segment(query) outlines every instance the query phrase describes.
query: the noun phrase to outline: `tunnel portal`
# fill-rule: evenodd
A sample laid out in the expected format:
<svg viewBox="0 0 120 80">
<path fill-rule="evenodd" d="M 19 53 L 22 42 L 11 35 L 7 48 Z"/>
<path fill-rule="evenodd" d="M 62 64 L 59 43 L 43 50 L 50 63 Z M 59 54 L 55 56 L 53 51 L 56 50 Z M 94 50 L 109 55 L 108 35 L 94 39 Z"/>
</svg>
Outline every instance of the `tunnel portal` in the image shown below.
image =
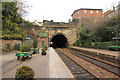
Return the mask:
<svg viewBox="0 0 120 80">
<path fill-rule="evenodd" d="M 64 48 L 68 46 L 68 41 L 66 37 L 62 34 L 58 34 L 54 36 L 51 40 L 52 44 L 50 46 L 54 48 Z"/>
</svg>

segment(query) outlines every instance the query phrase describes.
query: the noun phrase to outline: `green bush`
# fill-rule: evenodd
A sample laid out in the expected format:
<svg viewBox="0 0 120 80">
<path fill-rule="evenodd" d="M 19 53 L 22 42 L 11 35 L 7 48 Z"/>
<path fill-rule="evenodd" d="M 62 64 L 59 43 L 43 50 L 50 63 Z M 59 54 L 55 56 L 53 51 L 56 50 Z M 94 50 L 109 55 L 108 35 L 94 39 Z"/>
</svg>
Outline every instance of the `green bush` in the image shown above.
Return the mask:
<svg viewBox="0 0 120 80">
<path fill-rule="evenodd" d="M 38 40 L 36 39 L 34 40 L 33 41 L 33 48 L 37 48 L 37 46 Z"/>
<path fill-rule="evenodd" d="M 21 52 L 29 52 L 31 48 L 30 45 L 26 44 L 25 44 L 21 46 Z"/>
<path fill-rule="evenodd" d="M 75 46 L 80 46 L 80 40 L 78 40 L 75 42 Z"/>
<path fill-rule="evenodd" d="M 45 52 L 46 50 L 46 48 L 42 48 L 42 52 Z"/>
<path fill-rule="evenodd" d="M 20 44 L 15 44 L 14 47 L 15 50 L 20 50 Z"/>
<path fill-rule="evenodd" d="M 120 41 L 111 41 L 109 42 L 96 42 L 95 46 L 93 48 L 106 49 L 108 49 L 109 46 L 120 46 Z"/>
<path fill-rule="evenodd" d="M 97 42 L 95 46 L 93 47 L 95 48 L 104 49 L 108 49 L 109 43 L 110 42 Z"/>
<path fill-rule="evenodd" d="M 16 80 L 34 80 L 34 70 L 31 68 L 27 66 L 23 65 L 23 66 L 17 69 L 15 77 Z"/>
<path fill-rule="evenodd" d="M 11 45 L 12 44 L 8 43 L 6 45 L 5 43 L 4 51 L 8 52 L 11 51 Z"/>
<path fill-rule="evenodd" d="M 107 47 L 112 46 L 120 46 L 120 41 L 116 41 L 104 42 L 93 42 L 89 40 L 85 40 L 82 46 L 80 39 L 79 41 L 78 39 L 75 43 L 75 46 L 87 47 L 92 48 L 105 49 L 110 49 Z"/>
</svg>

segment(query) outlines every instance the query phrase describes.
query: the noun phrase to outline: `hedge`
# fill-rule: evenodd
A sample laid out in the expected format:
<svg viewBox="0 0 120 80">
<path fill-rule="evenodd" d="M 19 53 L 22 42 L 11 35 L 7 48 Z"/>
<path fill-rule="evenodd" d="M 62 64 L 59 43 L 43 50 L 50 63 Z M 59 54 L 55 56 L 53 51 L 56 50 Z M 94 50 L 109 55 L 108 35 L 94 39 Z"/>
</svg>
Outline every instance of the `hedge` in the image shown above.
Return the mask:
<svg viewBox="0 0 120 80">
<path fill-rule="evenodd" d="M 75 46 L 83 47 L 90 48 L 105 49 L 108 49 L 109 46 L 120 46 L 120 41 L 116 41 L 104 42 L 96 42 L 88 43 L 90 42 L 85 43 L 88 45 L 82 46 L 84 45 L 79 45 L 81 44 L 80 41 L 76 41 Z"/>
</svg>

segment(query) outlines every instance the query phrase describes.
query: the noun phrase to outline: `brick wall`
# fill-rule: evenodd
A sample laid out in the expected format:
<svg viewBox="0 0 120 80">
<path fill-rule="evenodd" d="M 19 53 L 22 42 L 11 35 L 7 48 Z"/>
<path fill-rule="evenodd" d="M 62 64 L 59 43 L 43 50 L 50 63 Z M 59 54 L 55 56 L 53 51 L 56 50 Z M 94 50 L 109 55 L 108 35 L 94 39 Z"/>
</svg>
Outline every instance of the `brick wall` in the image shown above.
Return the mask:
<svg viewBox="0 0 120 80">
<path fill-rule="evenodd" d="M 46 47 L 47 46 L 48 48 L 48 38 L 38 38 L 38 47 L 40 47 L 41 49 L 42 45 L 42 41 L 44 41 Z"/>
<path fill-rule="evenodd" d="M 101 17 L 102 15 L 102 10 L 88 10 L 86 9 L 87 10 L 81 9 L 79 10 L 77 10 L 73 13 L 72 18 L 72 19 L 79 18 L 79 17 L 82 18 L 87 17 L 85 18 L 94 17 Z M 85 10 L 86 12 L 87 13 L 84 12 Z M 93 11 L 93 13 L 90 12 Z M 98 11 L 98 13 L 96 12 Z"/>
</svg>

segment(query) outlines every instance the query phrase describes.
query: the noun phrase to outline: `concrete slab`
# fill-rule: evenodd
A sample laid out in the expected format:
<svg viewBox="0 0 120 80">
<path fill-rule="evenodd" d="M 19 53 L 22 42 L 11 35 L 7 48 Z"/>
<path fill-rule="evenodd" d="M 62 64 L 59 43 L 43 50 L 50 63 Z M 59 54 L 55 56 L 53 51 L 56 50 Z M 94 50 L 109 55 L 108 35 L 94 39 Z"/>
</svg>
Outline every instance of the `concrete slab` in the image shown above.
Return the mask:
<svg viewBox="0 0 120 80">
<path fill-rule="evenodd" d="M 49 60 L 49 78 L 75 78 L 73 76 L 68 69 L 61 59 L 52 47 L 51 46 L 48 50 Z"/>
<path fill-rule="evenodd" d="M 100 49 L 87 48 L 79 47 L 73 46 L 69 46 L 70 48 L 74 48 L 84 50 L 94 52 L 100 53 L 113 56 L 120 57 L 119 53 L 120 53 L 119 51 L 112 51 Z"/>
</svg>

